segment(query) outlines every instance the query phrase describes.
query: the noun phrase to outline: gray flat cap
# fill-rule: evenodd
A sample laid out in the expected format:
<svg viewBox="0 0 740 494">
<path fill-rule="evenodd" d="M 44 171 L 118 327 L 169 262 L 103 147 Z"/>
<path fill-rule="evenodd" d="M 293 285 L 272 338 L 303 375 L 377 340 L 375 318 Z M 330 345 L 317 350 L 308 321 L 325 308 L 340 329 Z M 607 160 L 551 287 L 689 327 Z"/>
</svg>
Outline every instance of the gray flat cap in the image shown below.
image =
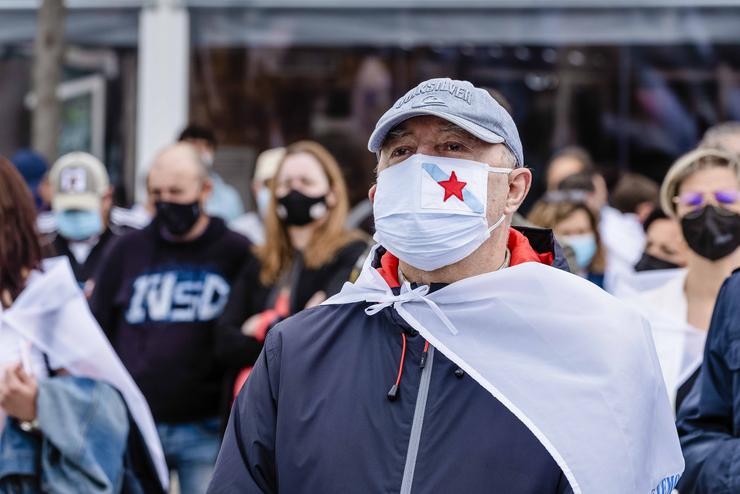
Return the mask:
<svg viewBox="0 0 740 494">
<path fill-rule="evenodd" d="M 507 111 L 484 89 L 477 88 L 467 81 L 459 81 L 446 78 L 438 78 L 423 82 L 400 98 L 378 121 L 368 143 L 368 150 L 378 153 L 389 131 L 407 119 L 417 116 L 429 115 L 441 118 L 457 125 L 483 141 L 490 143 L 503 143 L 511 150 L 517 161 L 517 168 L 524 165 L 522 146 L 515 123 Z"/>
</svg>

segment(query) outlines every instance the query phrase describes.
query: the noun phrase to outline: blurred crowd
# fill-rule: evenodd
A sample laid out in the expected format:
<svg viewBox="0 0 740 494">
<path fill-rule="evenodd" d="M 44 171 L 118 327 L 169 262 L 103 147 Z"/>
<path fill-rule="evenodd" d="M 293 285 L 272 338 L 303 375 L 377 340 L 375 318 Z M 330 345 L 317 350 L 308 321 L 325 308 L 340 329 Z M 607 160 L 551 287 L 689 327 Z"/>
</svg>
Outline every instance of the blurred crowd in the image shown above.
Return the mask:
<svg viewBox="0 0 740 494">
<path fill-rule="evenodd" d="M 305 140 L 262 152 L 256 160 L 251 184 L 255 205 L 246 209 L 237 190 L 214 171 L 218 145 L 211 129 L 193 124 L 153 159 L 146 178 L 147 203 L 128 208 L 113 206 L 113 188 L 104 163 L 88 153 L 76 152 L 62 156 L 49 167 L 43 157 L 29 150 L 18 151 L 10 160 L 0 159 L 0 283 L 4 311 L 18 304 L 33 271 L 53 273 L 50 262 L 65 256 L 94 320 L 100 325 L 114 353 L 142 393 L 150 409 L 168 471 L 176 474 L 182 494 L 206 492 L 231 404 L 261 352 L 267 333 L 280 321 L 326 300 L 355 278 L 372 244 L 372 204 L 351 198 L 342 170 L 351 164 L 341 163 L 320 143 Z M 725 123 L 709 129 L 696 148 L 675 161 L 660 185 L 636 172 L 624 172 L 610 190 L 601 169 L 584 148 L 573 146 L 555 151 L 546 168 L 546 192 L 525 215 L 515 217 L 516 226 L 552 229 L 567 258 L 571 271 L 641 310 L 652 324 L 656 348 L 672 404 L 679 411 L 684 403 L 699 375 L 706 337 L 721 284 L 740 264 L 739 123 Z M 162 474 L 143 422 L 124 413 L 124 422 L 132 426 L 123 435 L 121 448 L 134 452 L 118 465 L 106 465 L 95 477 L 102 484 L 118 477 L 117 469 L 131 470 L 143 485 L 154 485 Z M 63 376 L 73 372 L 57 359 L 29 354 L 22 344 L 7 343 L 0 351 L 16 352 L 33 363 L 6 371 L 2 379 L 28 394 L 36 393 L 31 373 Z M 21 392 L 17 398 L 3 398 L 2 408 L 26 430 L 33 430 L 46 402 L 39 399 L 38 410 L 28 411 Z M 678 417 L 686 431 L 697 427 L 694 407 Z M 90 440 L 91 455 L 103 452 Z M 58 428 L 72 427 L 59 416 Z M 56 305 L 52 299 L 35 301 L 39 304 Z"/>
</svg>

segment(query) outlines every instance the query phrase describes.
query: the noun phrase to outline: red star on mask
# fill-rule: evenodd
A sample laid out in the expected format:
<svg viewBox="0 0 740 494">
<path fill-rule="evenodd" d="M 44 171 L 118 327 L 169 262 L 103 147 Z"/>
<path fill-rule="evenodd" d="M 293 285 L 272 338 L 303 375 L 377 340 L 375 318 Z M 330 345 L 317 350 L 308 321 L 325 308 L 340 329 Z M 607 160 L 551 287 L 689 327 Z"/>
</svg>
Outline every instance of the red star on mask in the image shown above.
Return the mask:
<svg viewBox="0 0 740 494">
<path fill-rule="evenodd" d="M 455 171 L 452 171 L 449 179 L 437 182 L 440 186 L 444 188 L 444 197 L 443 202 L 446 202 L 449 198 L 453 196 L 457 197 L 460 201 L 464 201 L 462 192 L 464 187 L 467 185 L 467 182 L 458 181 Z"/>
</svg>

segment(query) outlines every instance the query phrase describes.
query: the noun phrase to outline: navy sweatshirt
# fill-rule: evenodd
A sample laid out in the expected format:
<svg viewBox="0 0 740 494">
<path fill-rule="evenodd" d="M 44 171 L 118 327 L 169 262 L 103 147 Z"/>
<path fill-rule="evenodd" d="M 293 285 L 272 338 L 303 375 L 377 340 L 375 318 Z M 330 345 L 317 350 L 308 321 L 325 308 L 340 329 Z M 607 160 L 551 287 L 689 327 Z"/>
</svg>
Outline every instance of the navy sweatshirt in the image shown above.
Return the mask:
<svg viewBox="0 0 740 494">
<path fill-rule="evenodd" d="M 680 407 L 677 418 L 677 427 L 686 464 L 685 471 L 678 485 L 681 494 L 727 494 L 740 492 L 740 268 L 722 285 L 715 305 L 705 346 L 704 359 L 694 386 Z"/>
<path fill-rule="evenodd" d="M 143 230 L 130 233 L 120 238 L 110 246 L 96 278 L 96 285 L 90 301 L 91 309 L 108 336 L 122 361 L 143 392 L 157 422 L 176 423 L 200 420 L 217 415 L 224 369 L 214 356 L 214 326 L 228 300 L 232 283 L 245 261 L 251 258 L 249 242 L 244 237 L 227 229 L 222 219 L 212 218 L 204 234 L 192 242 L 178 243 L 164 240 L 156 221 Z"/>
</svg>

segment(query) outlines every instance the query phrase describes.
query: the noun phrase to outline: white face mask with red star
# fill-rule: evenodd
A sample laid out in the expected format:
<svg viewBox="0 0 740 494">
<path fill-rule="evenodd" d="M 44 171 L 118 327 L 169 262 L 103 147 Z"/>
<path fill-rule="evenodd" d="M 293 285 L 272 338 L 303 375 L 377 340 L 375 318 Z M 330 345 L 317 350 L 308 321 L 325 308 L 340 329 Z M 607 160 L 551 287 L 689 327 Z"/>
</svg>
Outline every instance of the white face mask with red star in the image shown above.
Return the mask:
<svg viewBox="0 0 740 494">
<path fill-rule="evenodd" d="M 489 228 L 486 214 L 488 173 L 509 174 L 513 169 L 491 167 L 484 163 L 466 160 L 415 154 L 402 162 L 385 169 L 379 174 L 374 202 L 375 240 L 405 263 L 425 271 L 432 271 L 457 262 L 472 254 L 479 246 L 489 238 L 492 231 L 504 222 L 504 214 Z"/>
</svg>

